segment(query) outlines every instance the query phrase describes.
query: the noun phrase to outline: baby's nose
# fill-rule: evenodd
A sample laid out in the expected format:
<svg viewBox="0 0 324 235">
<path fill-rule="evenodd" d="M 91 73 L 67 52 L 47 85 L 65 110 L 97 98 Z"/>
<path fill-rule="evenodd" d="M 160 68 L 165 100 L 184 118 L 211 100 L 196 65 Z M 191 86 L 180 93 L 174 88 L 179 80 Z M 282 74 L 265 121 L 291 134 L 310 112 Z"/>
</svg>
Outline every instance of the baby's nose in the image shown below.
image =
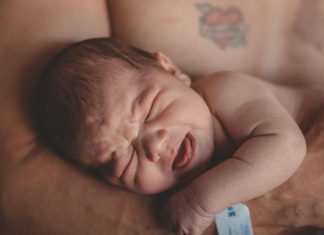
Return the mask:
<svg viewBox="0 0 324 235">
<path fill-rule="evenodd" d="M 168 131 L 164 129 L 161 129 L 157 131 L 148 136 L 147 135 L 146 143 L 147 141 L 147 146 L 144 146 L 146 151 L 146 155 L 148 159 L 154 162 L 155 162 L 159 161 L 161 156 L 165 150 L 166 148 L 166 144 L 169 137 L 168 132 Z"/>
</svg>

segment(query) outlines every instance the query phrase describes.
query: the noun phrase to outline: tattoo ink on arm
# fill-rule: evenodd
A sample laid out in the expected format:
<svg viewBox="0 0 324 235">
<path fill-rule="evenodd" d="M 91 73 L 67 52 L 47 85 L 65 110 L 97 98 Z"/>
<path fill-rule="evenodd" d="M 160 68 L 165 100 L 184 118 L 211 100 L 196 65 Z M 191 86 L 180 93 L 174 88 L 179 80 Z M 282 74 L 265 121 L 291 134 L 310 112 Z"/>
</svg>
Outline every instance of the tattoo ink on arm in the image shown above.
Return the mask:
<svg viewBox="0 0 324 235">
<path fill-rule="evenodd" d="M 200 33 L 203 37 L 207 38 L 215 43 L 220 49 L 233 48 L 237 48 L 242 47 L 247 45 L 247 36 L 246 38 L 247 29 L 242 13 L 238 8 L 234 7 L 230 7 L 226 9 L 217 8 L 211 5 L 206 3 L 196 5 L 201 14 L 199 21 L 199 29 Z"/>
</svg>

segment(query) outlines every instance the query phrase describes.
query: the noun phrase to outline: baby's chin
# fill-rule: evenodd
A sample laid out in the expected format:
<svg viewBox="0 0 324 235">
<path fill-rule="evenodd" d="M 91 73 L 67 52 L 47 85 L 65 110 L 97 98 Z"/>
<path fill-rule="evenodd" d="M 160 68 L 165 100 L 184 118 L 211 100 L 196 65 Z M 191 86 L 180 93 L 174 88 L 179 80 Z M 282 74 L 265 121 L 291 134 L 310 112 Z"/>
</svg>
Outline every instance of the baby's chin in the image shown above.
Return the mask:
<svg viewBox="0 0 324 235">
<path fill-rule="evenodd" d="M 177 178 L 177 181 L 172 184 L 166 186 L 156 187 L 138 187 L 135 189 L 129 189 L 134 192 L 146 195 L 151 195 L 178 191 L 186 187 L 196 178 L 200 175 L 207 169 L 208 165 L 208 164 L 203 165 L 205 166 L 200 166 L 199 169 L 193 169 L 195 170 L 182 175 Z"/>
<path fill-rule="evenodd" d="M 150 195 L 163 193 L 168 192 L 172 192 L 180 190 L 188 186 L 194 179 L 198 177 L 209 168 L 209 165 L 212 159 L 212 152 L 210 155 L 208 150 L 208 155 L 200 156 L 196 156 L 198 157 L 194 162 L 193 161 L 191 166 L 186 166 L 189 168 L 187 169 L 183 169 L 183 172 L 177 175 L 173 181 L 173 182 L 157 184 L 141 186 L 137 185 L 136 189 L 131 189 L 131 191 L 142 194 L 146 195 Z M 207 152 L 204 153 L 207 154 Z"/>
<path fill-rule="evenodd" d="M 176 188 L 178 186 L 174 185 L 176 186 L 164 187 L 166 188 L 152 189 L 134 189 L 136 190 L 129 189 L 132 191 L 140 194 L 147 195 L 152 195 L 159 194 L 167 192 Z"/>
</svg>

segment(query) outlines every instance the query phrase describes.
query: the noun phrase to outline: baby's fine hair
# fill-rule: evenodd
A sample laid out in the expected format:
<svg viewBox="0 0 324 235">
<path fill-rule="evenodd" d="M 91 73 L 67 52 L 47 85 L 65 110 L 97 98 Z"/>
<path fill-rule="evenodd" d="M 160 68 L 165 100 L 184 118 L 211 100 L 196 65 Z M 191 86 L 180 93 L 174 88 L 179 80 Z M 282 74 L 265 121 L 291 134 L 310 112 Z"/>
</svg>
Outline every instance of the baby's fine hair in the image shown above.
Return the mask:
<svg viewBox="0 0 324 235">
<path fill-rule="evenodd" d="M 103 124 L 104 100 L 109 94 L 104 93 L 103 85 L 109 84 L 109 80 L 114 78 L 116 71 L 122 68 L 129 69 L 140 72 L 149 67 L 156 66 L 154 55 L 130 46 L 118 40 L 109 38 L 98 38 L 82 41 L 67 47 L 54 57 L 45 68 L 40 80 L 37 99 L 38 123 L 40 128 L 41 138 L 62 156 L 77 163 L 81 163 L 81 159 L 91 159 L 101 153 L 101 147 L 93 142 L 100 129 Z M 89 115 L 96 117 L 96 121 L 90 122 L 86 120 Z"/>
</svg>

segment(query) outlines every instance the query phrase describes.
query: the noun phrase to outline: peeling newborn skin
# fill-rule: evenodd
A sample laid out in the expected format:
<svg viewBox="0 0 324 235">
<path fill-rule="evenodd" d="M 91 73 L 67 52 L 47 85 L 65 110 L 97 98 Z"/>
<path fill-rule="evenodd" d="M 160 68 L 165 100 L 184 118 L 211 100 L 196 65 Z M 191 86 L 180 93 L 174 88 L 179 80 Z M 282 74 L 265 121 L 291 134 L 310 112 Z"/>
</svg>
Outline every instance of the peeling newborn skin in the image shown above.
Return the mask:
<svg viewBox="0 0 324 235">
<path fill-rule="evenodd" d="M 294 30 L 297 36 L 304 42 L 312 46 L 316 50 L 324 56 L 324 26 L 323 28 L 324 22 L 324 1 L 320 0 L 311 0 L 313 1 L 306 0 L 302 0 L 296 16 L 296 20 Z"/>
</svg>

